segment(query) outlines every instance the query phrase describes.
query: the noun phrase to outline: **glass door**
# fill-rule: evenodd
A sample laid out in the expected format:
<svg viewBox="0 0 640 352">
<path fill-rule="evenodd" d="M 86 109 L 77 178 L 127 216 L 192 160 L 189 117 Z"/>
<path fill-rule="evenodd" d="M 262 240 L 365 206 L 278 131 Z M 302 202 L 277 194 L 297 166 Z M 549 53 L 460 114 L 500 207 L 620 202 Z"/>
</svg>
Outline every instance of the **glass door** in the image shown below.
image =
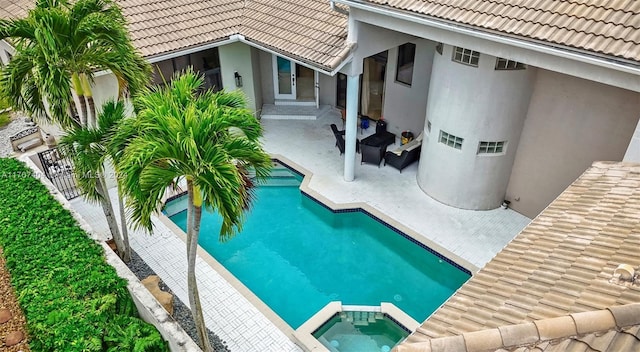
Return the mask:
<svg viewBox="0 0 640 352">
<path fill-rule="evenodd" d="M 273 56 L 274 89 L 275 97 L 277 99 L 296 99 L 296 76 L 295 63 L 287 59 L 274 55 Z"/>
</svg>

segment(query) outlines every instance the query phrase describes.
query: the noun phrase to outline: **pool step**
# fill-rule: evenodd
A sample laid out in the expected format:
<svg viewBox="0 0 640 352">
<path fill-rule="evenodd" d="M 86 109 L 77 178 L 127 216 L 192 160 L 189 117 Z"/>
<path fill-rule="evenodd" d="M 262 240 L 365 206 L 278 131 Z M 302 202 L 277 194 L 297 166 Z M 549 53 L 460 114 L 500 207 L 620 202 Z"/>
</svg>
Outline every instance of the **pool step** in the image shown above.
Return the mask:
<svg viewBox="0 0 640 352">
<path fill-rule="evenodd" d="M 293 177 L 268 177 L 265 184 L 261 184 L 261 187 L 286 186 L 292 186 L 299 187 L 301 182 L 297 179 Z"/>
<path fill-rule="evenodd" d="M 348 322 L 353 323 L 354 326 L 367 326 L 371 323 L 375 323 L 377 319 L 378 320 L 384 319 L 384 315 L 378 312 L 354 311 L 349 311 L 345 312 L 341 312 L 340 318 Z"/>
<path fill-rule="evenodd" d="M 294 177 L 294 176 L 290 170 L 286 168 L 274 168 L 271 170 L 270 177 Z"/>
</svg>

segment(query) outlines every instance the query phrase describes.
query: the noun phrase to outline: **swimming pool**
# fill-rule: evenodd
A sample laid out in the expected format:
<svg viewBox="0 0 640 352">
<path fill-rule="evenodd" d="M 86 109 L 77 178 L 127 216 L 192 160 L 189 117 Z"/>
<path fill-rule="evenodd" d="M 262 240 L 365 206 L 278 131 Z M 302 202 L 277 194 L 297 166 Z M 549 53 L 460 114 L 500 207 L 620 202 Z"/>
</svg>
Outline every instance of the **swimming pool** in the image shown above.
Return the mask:
<svg viewBox="0 0 640 352">
<path fill-rule="evenodd" d="M 299 190 L 301 176 L 285 167 L 277 167 L 268 182 L 257 190 L 257 199 L 246 220 L 243 232 L 226 243 L 219 243 L 218 236 L 221 220 L 217 214 L 204 211 L 199 244 L 294 329 L 298 327 L 330 301 L 341 301 L 345 304 L 358 305 L 378 305 L 382 302 L 391 302 L 418 321 L 423 321 L 469 278 L 470 274 L 444 260 L 361 211 L 354 210 L 333 212 Z M 186 196 L 167 203 L 166 212 L 170 219 L 182 229 L 186 230 Z"/>
</svg>

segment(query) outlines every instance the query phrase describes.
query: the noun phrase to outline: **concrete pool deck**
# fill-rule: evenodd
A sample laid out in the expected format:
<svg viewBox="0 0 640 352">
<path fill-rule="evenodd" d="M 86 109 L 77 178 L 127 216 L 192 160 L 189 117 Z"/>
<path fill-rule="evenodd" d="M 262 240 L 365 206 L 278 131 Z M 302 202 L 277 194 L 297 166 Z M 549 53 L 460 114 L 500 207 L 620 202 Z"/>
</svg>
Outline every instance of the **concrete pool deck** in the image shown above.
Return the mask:
<svg viewBox="0 0 640 352">
<path fill-rule="evenodd" d="M 437 202 L 422 192 L 416 182 L 417 163 L 409 166 L 400 173 L 395 168 L 356 163 L 356 179 L 352 182 L 344 182 L 342 175 L 344 160 L 335 146 L 335 141 L 329 126 L 332 122 L 342 126 L 339 114 L 329 113 L 314 121 L 268 120 L 261 121 L 265 129 L 264 146 L 269 153 L 281 155 L 312 173 L 312 177 L 305 182 L 312 192 L 341 206 L 363 204 L 390 218 L 389 224 L 400 223 L 422 242 L 431 243 L 445 256 L 462 259 L 471 271 L 475 271 L 486 263 L 529 223 L 529 219 L 511 210 L 471 211 L 452 208 Z M 231 351 L 302 351 L 292 340 L 292 331 L 275 318 L 271 312 L 255 300 L 254 296 L 228 278 L 228 274 L 213 261 L 205 255 L 197 260 L 197 273 L 201 298 L 208 327 L 228 344 Z M 131 246 L 163 280 L 183 302 L 188 303 L 186 288 L 186 247 L 183 241 L 173 230 L 169 224 L 154 218 L 156 229 L 153 236 L 134 230 L 130 235 Z M 98 233 L 106 236 L 108 228 L 100 207 L 78 198 L 71 201 L 72 205 Z M 113 204 L 117 206 L 115 190 L 112 191 Z M 363 135 L 358 130 L 358 138 L 362 139 Z M 374 132 L 372 126 L 367 133 Z"/>
</svg>

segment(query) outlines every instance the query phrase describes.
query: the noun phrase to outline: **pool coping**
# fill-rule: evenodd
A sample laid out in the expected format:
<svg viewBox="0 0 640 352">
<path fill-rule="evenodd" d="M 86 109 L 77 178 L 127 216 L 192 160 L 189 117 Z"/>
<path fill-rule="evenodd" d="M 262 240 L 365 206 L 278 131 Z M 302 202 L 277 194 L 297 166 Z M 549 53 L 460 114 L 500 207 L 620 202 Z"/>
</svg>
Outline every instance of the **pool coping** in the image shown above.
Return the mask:
<svg viewBox="0 0 640 352">
<path fill-rule="evenodd" d="M 300 191 L 316 202 L 333 212 L 353 212 L 362 211 L 396 232 L 454 266 L 470 275 L 474 275 L 479 269 L 473 264 L 423 236 L 375 208 L 364 202 L 344 203 L 336 203 L 330 200 L 309 186 L 313 176 L 312 172 L 283 156 L 279 154 L 270 154 L 271 158 L 303 177 L 300 187 Z M 254 293 L 218 261 L 198 244 L 197 253 L 211 268 L 217 272 L 292 341 L 306 350 L 311 351 L 307 346 L 302 344 L 295 335 L 296 331 Z M 186 244 L 186 233 L 174 223 L 163 213 L 159 211 L 156 217 Z"/>
</svg>

